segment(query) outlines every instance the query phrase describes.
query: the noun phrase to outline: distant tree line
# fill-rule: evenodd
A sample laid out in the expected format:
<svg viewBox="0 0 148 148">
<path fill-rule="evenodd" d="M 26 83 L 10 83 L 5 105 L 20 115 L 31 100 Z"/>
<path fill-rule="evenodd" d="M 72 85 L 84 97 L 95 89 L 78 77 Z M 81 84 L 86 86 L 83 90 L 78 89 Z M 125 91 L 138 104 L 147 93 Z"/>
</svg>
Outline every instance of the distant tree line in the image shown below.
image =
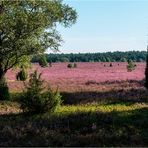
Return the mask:
<svg viewBox="0 0 148 148">
<path fill-rule="evenodd" d="M 147 53 L 146 51 L 131 51 L 123 52 L 115 51 L 117 52 L 113 52 L 97 53 L 77 53 L 63 54 L 58 54 L 54 53 L 46 54 L 45 57 L 48 63 L 55 62 L 127 62 L 128 60 L 132 60 L 134 62 L 142 62 L 146 61 L 146 57 Z M 39 57 L 38 56 L 34 56 L 32 59 L 32 62 L 37 62 L 39 61 Z"/>
</svg>

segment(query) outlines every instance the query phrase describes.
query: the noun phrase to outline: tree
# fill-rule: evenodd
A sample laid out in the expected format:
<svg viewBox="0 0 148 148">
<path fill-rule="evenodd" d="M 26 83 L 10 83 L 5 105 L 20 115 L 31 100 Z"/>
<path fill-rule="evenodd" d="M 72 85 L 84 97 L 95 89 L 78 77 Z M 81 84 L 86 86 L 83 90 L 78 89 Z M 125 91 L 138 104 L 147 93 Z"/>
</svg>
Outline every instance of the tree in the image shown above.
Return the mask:
<svg viewBox="0 0 148 148">
<path fill-rule="evenodd" d="M 121 62 L 127 62 L 127 59 L 125 58 L 121 58 Z"/>
<path fill-rule="evenodd" d="M 67 5 L 63 4 L 61 0 L 4 0 L 0 0 L 0 7 L 1 8 L 0 15 L 0 81 L 2 81 L 7 71 L 15 66 L 30 62 L 30 57 L 40 54 L 44 53 L 46 49 L 56 50 L 57 51 L 60 44 L 62 40 L 60 35 L 56 29 L 57 23 L 62 25 L 67 28 L 76 22 L 77 15 L 75 10 Z"/>
<path fill-rule="evenodd" d="M 48 66 L 48 62 L 47 61 L 45 55 L 41 55 L 43 56 L 40 56 L 39 61 L 39 65 L 42 67 L 47 67 Z"/>
<path fill-rule="evenodd" d="M 41 113 L 50 112 L 54 112 L 56 109 L 61 103 L 61 96 L 58 90 L 54 91 L 49 87 L 46 91 L 45 86 L 45 81 L 41 79 L 41 72 L 39 75 L 37 71 L 33 71 L 35 72 L 31 74 L 28 85 L 25 85 L 25 87 L 26 89 L 21 97 L 20 101 L 22 110 L 24 111 L 28 111 L 34 113 Z"/>
<path fill-rule="evenodd" d="M 111 61 L 109 57 L 107 57 L 106 60 L 106 62 L 110 62 Z"/>
<path fill-rule="evenodd" d="M 132 60 L 128 60 L 127 71 L 130 72 L 134 70 L 135 70 L 136 65 L 134 64 Z"/>
</svg>

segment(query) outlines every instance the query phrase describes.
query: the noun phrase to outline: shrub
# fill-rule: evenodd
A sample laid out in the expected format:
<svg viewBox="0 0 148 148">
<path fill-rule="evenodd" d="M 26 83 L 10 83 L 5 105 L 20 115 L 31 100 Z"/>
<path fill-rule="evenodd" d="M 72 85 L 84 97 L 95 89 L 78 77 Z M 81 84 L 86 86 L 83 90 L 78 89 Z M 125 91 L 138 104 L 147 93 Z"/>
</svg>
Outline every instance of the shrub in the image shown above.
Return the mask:
<svg viewBox="0 0 148 148">
<path fill-rule="evenodd" d="M 110 65 L 111 68 L 113 66 L 111 62 Z"/>
<path fill-rule="evenodd" d="M 39 59 L 39 65 L 42 67 L 47 67 L 48 65 L 47 59 L 46 59 L 45 55 L 41 55 Z"/>
<path fill-rule="evenodd" d="M 66 66 L 69 68 L 72 68 L 73 67 L 72 63 L 70 63 Z"/>
<path fill-rule="evenodd" d="M 69 68 L 77 68 L 77 64 L 75 63 L 70 63 L 66 66 Z"/>
<path fill-rule="evenodd" d="M 130 60 L 129 62 L 128 60 L 127 71 L 130 72 L 132 71 L 135 70 L 136 65 Z"/>
<path fill-rule="evenodd" d="M 25 81 L 27 79 L 28 75 L 24 68 L 21 68 L 23 69 L 19 72 L 18 73 L 16 76 L 16 79 L 19 81 Z"/>
<path fill-rule="evenodd" d="M 50 87 L 47 89 L 46 90 L 44 84 L 44 80 L 41 80 L 41 72 L 39 75 L 36 70 L 30 77 L 29 84 L 24 87 L 26 87 L 26 91 L 24 92 L 20 103 L 21 103 L 21 107 L 23 110 L 24 111 L 35 113 L 41 113 L 50 112 L 50 113 L 55 111 L 57 107 L 61 104 L 61 96 L 59 92 L 58 93 L 58 89 L 54 92 Z"/>
<path fill-rule="evenodd" d="M 77 68 L 77 64 L 75 62 L 74 64 L 74 68 Z"/>
<path fill-rule="evenodd" d="M 4 79 L 0 81 L 0 100 L 9 100 L 10 98 L 9 89 L 7 84 L 5 80 L 5 78 L 2 78 Z"/>
</svg>

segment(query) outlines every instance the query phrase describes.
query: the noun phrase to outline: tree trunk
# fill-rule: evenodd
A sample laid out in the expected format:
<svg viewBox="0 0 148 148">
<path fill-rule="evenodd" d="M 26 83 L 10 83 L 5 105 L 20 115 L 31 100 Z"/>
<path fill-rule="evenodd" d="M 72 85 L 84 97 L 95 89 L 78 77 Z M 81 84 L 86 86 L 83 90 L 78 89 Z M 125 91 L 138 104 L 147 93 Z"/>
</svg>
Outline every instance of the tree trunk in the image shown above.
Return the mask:
<svg viewBox="0 0 148 148">
<path fill-rule="evenodd" d="M 9 93 L 9 89 L 6 82 L 5 77 L 6 72 L 3 70 L 1 66 L 0 67 L 0 100 L 8 100 L 10 97 Z"/>
<path fill-rule="evenodd" d="M 1 67 L 0 69 L 0 83 L 3 82 L 5 75 L 5 73 Z"/>
</svg>

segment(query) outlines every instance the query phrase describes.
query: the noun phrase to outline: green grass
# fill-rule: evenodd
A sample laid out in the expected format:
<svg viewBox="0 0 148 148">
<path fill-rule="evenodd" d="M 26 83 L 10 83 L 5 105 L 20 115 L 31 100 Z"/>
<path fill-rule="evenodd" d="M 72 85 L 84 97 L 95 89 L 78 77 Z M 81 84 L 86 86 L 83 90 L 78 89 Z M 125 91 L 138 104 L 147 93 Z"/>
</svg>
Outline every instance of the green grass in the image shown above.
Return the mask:
<svg viewBox="0 0 148 148">
<path fill-rule="evenodd" d="M 118 102 L 96 104 L 78 105 L 62 105 L 54 114 L 50 115 L 48 113 L 40 115 L 31 115 L 25 114 L 20 112 L 19 108 L 19 104 L 12 102 L 6 102 L 2 101 L 0 104 L 0 108 L 6 108 L 12 111 L 7 114 L 0 115 L 0 146 L 148 146 L 148 104 L 146 103 Z M 14 114 L 11 113 L 14 111 Z"/>
<path fill-rule="evenodd" d="M 148 107 L 148 105 L 144 103 L 136 103 L 132 104 L 130 103 L 126 103 L 120 102 L 122 103 L 110 104 L 99 104 L 91 105 L 93 104 L 87 105 L 65 105 L 61 106 L 57 112 L 58 113 L 62 115 L 65 114 L 73 114 L 79 112 L 97 112 L 102 111 L 100 112 L 108 113 L 114 111 L 120 111 L 118 112 L 125 111 L 130 111 L 143 108 Z"/>
</svg>

